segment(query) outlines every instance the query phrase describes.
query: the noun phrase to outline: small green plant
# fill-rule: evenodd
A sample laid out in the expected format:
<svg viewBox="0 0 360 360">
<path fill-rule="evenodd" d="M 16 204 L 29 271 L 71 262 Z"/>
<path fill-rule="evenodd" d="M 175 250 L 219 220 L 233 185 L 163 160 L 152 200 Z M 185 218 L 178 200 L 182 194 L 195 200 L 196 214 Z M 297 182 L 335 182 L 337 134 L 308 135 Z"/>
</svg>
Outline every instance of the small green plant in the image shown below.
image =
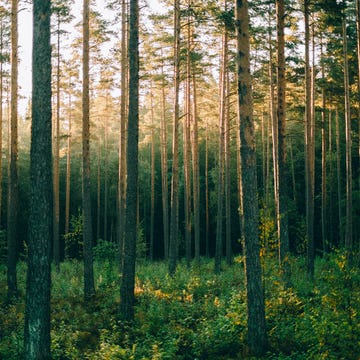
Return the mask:
<svg viewBox="0 0 360 360">
<path fill-rule="evenodd" d="M 66 258 L 71 259 L 81 259 L 83 252 L 83 241 L 82 237 L 83 229 L 83 224 L 82 213 L 79 208 L 77 215 L 72 215 L 70 221 L 70 232 L 64 235 L 65 247 L 65 252 Z"/>
<path fill-rule="evenodd" d="M 96 246 L 93 247 L 93 252 L 94 260 L 101 261 L 99 262 L 108 261 L 116 261 L 119 255 L 119 250 L 118 245 L 113 242 L 102 240 L 104 239 L 99 239 L 97 242 Z"/>
</svg>

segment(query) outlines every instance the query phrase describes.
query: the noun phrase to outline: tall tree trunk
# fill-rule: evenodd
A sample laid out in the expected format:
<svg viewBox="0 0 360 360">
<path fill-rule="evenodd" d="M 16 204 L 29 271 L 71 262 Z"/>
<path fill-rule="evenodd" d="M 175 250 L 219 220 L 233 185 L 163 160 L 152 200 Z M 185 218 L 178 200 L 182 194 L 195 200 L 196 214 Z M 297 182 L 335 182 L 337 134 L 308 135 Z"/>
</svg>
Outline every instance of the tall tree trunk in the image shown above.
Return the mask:
<svg viewBox="0 0 360 360">
<path fill-rule="evenodd" d="M 53 155 L 53 194 L 54 200 L 53 204 L 54 208 L 53 215 L 53 257 L 55 266 L 57 271 L 60 271 L 60 244 L 59 229 L 60 211 L 60 207 L 59 200 L 60 202 L 59 191 L 59 160 L 60 138 L 60 16 L 58 12 L 57 17 L 57 35 L 56 74 L 56 115 L 54 121 Z"/>
<path fill-rule="evenodd" d="M 236 135 L 237 155 L 237 183 L 238 195 L 239 211 L 238 209 L 239 214 L 240 230 L 241 240 L 241 244 L 243 248 L 243 253 L 245 252 L 244 237 L 244 222 L 243 215 L 244 217 L 243 202 L 243 195 L 242 193 L 243 189 L 242 185 L 241 164 L 241 146 L 240 131 L 236 131 Z M 237 129 L 240 129 L 240 114 L 238 114 L 237 117 L 237 121 L 236 123 Z"/>
<path fill-rule="evenodd" d="M 90 159 L 90 140 L 89 87 L 89 0 L 83 0 L 83 75 L 82 122 L 82 144 L 83 154 L 82 191 L 83 215 L 83 225 L 84 269 L 84 293 L 85 301 L 93 297 L 95 293 L 93 268 L 92 247 L 93 237 L 91 208 Z"/>
<path fill-rule="evenodd" d="M 26 295 L 25 326 L 25 360 L 50 359 L 50 299 L 51 277 L 51 242 L 53 234 L 52 227 L 53 223 L 52 154 L 52 122 L 51 99 L 51 56 L 50 33 L 50 0 L 34 0 L 33 13 L 33 46 L 32 79 L 32 120 L 31 143 L 30 182 L 30 201 L 29 235 L 28 248 L 28 265 Z"/>
<path fill-rule="evenodd" d="M 326 128 L 326 97 L 325 90 L 326 89 L 322 88 L 322 99 L 321 128 L 321 132 L 322 146 L 321 144 L 322 152 L 322 169 L 321 192 L 321 220 L 322 236 L 322 240 L 323 252 L 327 251 L 328 242 L 327 221 L 327 150 L 326 141 L 327 137 Z M 322 62 L 321 71 L 322 80 L 325 80 L 325 72 L 324 65 Z M 323 58 L 323 45 L 321 40 L 321 58 Z"/>
<path fill-rule="evenodd" d="M 192 141 L 192 149 L 193 171 L 193 191 L 194 225 L 194 239 L 195 261 L 199 263 L 200 257 L 200 187 L 199 160 L 198 132 L 198 122 L 197 99 L 197 86 L 195 70 L 193 67 L 192 74 L 193 96 L 193 118 Z"/>
<path fill-rule="evenodd" d="M 207 121 L 206 120 L 205 139 L 205 175 L 204 173 L 205 179 L 205 253 L 208 258 L 210 255 L 209 232 L 210 228 L 209 215 L 209 128 L 208 130 L 209 125 Z"/>
<path fill-rule="evenodd" d="M 278 228 L 278 219 L 280 218 L 279 209 L 279 183 L 278 185 L 279 178 L 278 174 L 279 170 L 279 159 L 278 150 L 278 123 L 276 114 L 275 83 L 274 75 L 273 52 L 272 42 L 271 23 L 271 9 L 269 9 L 269 30 L 268 34 L 269 48 L 269 66 L 268 70 L 269 74 L 269 110 L 271 126 L 272 148 L 273 170 L 273 179 L 274 201 L 274 207 L 276 222 L 277 230 Z M 279 236 L 279 230 L 278 232 L 278 238 Z"/>
<path fill-rule="evenodd" d="M 291 139 L 290 137 L 289 145 L 291 164 L 292 182 L 293 200 L 296 207 L 297 202 L 296 189 L 296 182 L 295 165 L 293 153 L 293 148 Z"/>
<path fill-rule="evenodd" d="M 349 260 L 352 261 L 353 241 L 353 224 L 352 201 L 352 148 L 351 125 L 350 99 L 349 80 L 348 52 L 347 45 L 346 17 L 345 12 L 346 4 L 343 0 L 344 7 L 344 11 L 342 24 L 343 38 L 343 48 L 344 70 L 344 87 L 345 95 L 344 93 L 345 103 L 345 128 L 346 150 L 346 214 L 345 237 L 345 247 L 348 253 Z"/>
<path fill-rule="evenodd" d="M 339 112 L 337 107 L 336 109 L 335 119 L 336 143 L 336 161 L 337 167 L 336 165 L 337 171 L 337 189 L 338 211 L 338 224 L 339 240 L 339 244 L 342 248 L 344 245 L 344 234 L 342 220 L 343 214 L 342 203 L 341 168 L 341 156 L 340 139 L 339 116 Z"/>
<path fill-rule="evenodd" d="M 184 177 L 184 207 L 185 229 L 185 251 L 187 266 L 190 267 L 191 257 L 191 156 L 190 127 L 192 114 L 191 99 L 191 44 L 190 40 L 191 36 L 190 25 L 190 17 L 188 17 L 186 27 L 187 35 L 186 72 L 185 95 L 185 114 L 183 130 L 183 155 Z"/>
<path fill-rule="evenodd" d="M 225 143 L 225 133 L 226 111 L 226 100 L 227 90 L 226 86 L 227 60 L 227 51 L 228 47 L 227 40 L 227 32 L 226 29 L 222 37 L 222 56 L 220 74 L 220 89 L 219 124 L 219 142 L 218 165 L 217 203 L 216 233 L 215 256 L 215 265 L 214 270 L 217 275 L 221 270 L 221 263 L 223 248 L 223 220 L 224 198 L 224 165 Z"/>
<path fill-rule="evenodd" d="M 109 133 L 108 124 L 108 117 L 109 116 L 105 115 L 104 124 L 104 149 L 105 153 L 104 166 L 104 232 L 103 239 L 108 242 L 108 214 L 109 182 L 109 172 L 108 170 L 109 166 L 109 162 L 108 135 L 108 131 Z M 106 111 L 108 114 L 108 98 L 109 94 L 106 94 Z"/>
<path fill-rule="evenodd" d="M 180 0 L 174 0 L 174 81 L 173 79 L 174 87 L 174 102 L 173 125 L 173 140 L 172 149 L 173 157 L 171 187 L 171 208 L 170 231 L 169 254 L 169 271 L 170 275 L 174 275 L 176 269 L 178 246 L 179 198 L 179 143 L 179 96 L 180 74 Z"/>
<path fill-rule="evenodd" d="M 332 179 L 329 182 L 329 189 L 328 191 L 330 195 L 329 198 L 329 212 L 328 225 L 329 223 L 328 234 L 329 238 L 328 241 L 329 243 L 327 247 L 332 248 L 334 244 L 334 234 L 335 230 L 334 225 L 334 217 L 333 194 L 334 193 L 333 186 L 334 181 L 333 180 L 334 176 L 333 167 L 333 150 L 332 121 L 333 116 L 332 115 L 332 110 L 329 105 L 328 118 L 328 148 L 327 150 L 329 158 L 329 179 Z"/>
<path fill-rule="evenodd" d="M 97 213 L 96 230 L 97 228 L 96 235 L 98 240 L 100 238 L 101 222 L 101 153 L 102 155 L 101 148 L 101 140 L 100 135 L 99 133 L 98 140 L 98 149 L 97 156 L 98 154 L 97 169 Z"/>
<path fill-rule="evenodd" d="M 69 93 L 69 102 L 68 106 L 69 110 L 68 119 L 68 123 L 67 146 L 66 169 L 66 178 L 65 201 L 65 234 L 68 234 L 69 230 L 70 210 L 70 201 L 71 179 L 71 149 L 72 143 L 71 139 L 72 135 L 72 102 L 71 93 Z M 71 91 L 71 75 L 70 78 L 70 82 L 69 91 Z"/>
<path fill-rule="evenodd" d="M 314 213 L 313 180 L 313 173 L 311 157 L 312 151 L 312 130 L 311 126 L 312 122 L 311 103 L 311 74 L 309 50 L 310 44 L 309 10 L 309 0 L 304 0 L 304 11 L 305 33 L 305 180 L 306 188 L 305 193 L 307 234 L 307 240 L 308 244 L 307 249 L 307 271 L 309 276 L 313 278 L 314 272 Z"/>
<path fill-rule="evenodd" d="M 278 0 L 276 3 L 277 25 L 277 91 L 277 110 L 278 132 L 278 185 L 279 193 L 278 210 L 279 208 L 277 221 L 278 225 L 279 249 L 279 259 L 285 273 L 285 277 L 288 278 L 290 269 L 288 264 L 289 248 L 288 219 L 288 198 L 287 175 L 286 146 L 286 100 L 285 95 L 286 91 L 285 68 L 285 37 L 284 33 L 285 15 L 284 0 Z"/>
<path fill-rule="evenodd" d="M 154 232 L 155 210 L 155 131 L 154 126 L 155 128 L 154 117 L 154 106 L 153 91 L 150 95 L 151 99 L 151 182 L 150 187 L 151 185 L 151 198 L 150 221 L 150 260 L 154 260 Z M 151 87 L 152 89 L 152 84 Z"/>
<path fill-rule="evenodd" d="M 225 250 L 227 264 L 230 265 L 233 259 L 231 237 L 231 178 L 230 169 L 231 165 L 230 160 L 230 136 L 231 128 L 230 119 L 229 94 L 229 90 L 228 90 L 230 86 L 229 81 L 229 74 L 227 71 L 225 82 L 226 80 L 226 87 L 227 91 L 226 98 L 226 108 L 225 110 L 226 114 L 224 128 L 225 133 L 224 142 L 224 183 L 225 205 L 225 236 L 226 252 Z"/>
<path fill-rule="evenodd" d="M 139 107 L 139 55 L 138 51 L 139 31 L 139 12 L 137 0 L 130 0 L 130 32 L 128 52 L 129 64 L 129 101 L 128 124 L 127 161 L 126 214 L 126 235 L 124 245 L 123 273 L 122 275 L 120 293 L 120 314 L 123 319 L 129 321 L 133 320 L 134 316 L 134 305 L 135 297 L 134 293 L 135 281 L 135 265 L 136 251 L 137 229 L 137 210 L 138 188 L 138 135 Z"/>
<path fill-rule="evenodd" d="M 161 141 L 161 166 L 162 172 L 161 176 L 162 180 L 162 204 L 163 212 L 162 216 L 163 220 L 163 227 L 164 249 L 164 258 L 168 260 L 169 250 L 169 226 L 168 203 L 168 167 L 167 134 L 166 107 L 166 98 L 165 89 L 166 85 L 165 82 L 164 65 L 162 62 L 161 71 L 162 80 L 161 93 L 161 106 L 162 106 L 160 131 Z"/>
<path fill-rule="evenodd" d="M 123 249 L 125 230 L 125 219 L 126 197 L 126 175 L 127 171 L 126 166 L 126 143 L 127 113 L 127 102 L 128 104 L 127 89 L 128 76 L 127 41 L 128 36 L 127 25 L 128 21 L 127 20 L 127 0 L 122 0 L 121 36 L 121 85 L 120 108 L 120 126 L 119 149 L 119 169 L 118 192 L 119 209 L 118 220 L 118 243 L 120 251 L 119 260 L 120 268 L 122 268 L 123 256 Z"/>
<path fill-rule="evenodd" d="M 243 224 L 245 244 L 245 263 L 248 319 L 248 344 L 251 355 L 259 357 L 263 355 L 267 348 L 267 340 L 265 318 L 265 313 L 264 290 L 262 280 L 262 274 L 260 260 L 259 236 L 258 231 L 259 220 L 257 196 L 256 165 L 256 160 L 254 127 L 252 111 L 252 98 L 250 68 L 249 24 L 248 5 L 246 0 L 236 0 L 236 19 L 237 41 L 237 66 L 238 82 L 237 86 L 239 106 L 240 120 L 241 154 L 241 162 L 243 206 L 244 215 L 243 216 L 244 224 Z"/>
<path fill-rule="evenodd" d="M 17 295 L 17 278 L 16 269 L 18 246 L 18 169 L 17 165 L 18 153 L 18 0 L 12 0 L 11 15 L 11 120 L 10 159 L 10 169 L 8 190 L 7 219 L 7 243 L 8 247 L 7 264 L 7 274 L 8 296 L 9 300 Z"/>
</svg>

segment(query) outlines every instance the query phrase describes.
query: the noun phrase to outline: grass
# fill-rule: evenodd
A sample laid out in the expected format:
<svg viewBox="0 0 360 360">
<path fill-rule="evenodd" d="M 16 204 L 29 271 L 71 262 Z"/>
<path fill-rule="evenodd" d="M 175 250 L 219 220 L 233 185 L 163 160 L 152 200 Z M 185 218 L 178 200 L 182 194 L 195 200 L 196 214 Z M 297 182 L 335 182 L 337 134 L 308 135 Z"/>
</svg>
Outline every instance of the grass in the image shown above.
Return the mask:
<svg viewBox="0 0 360 360">
<path fill-rule="evenodd" d="M 225 266 L 220 275 L 213 275 L 213 260 L 202 259 L 199 265 L 188 268 L 181 262 L 174 277 L 169 277 L 166 262 L 145 263 L 138 263 L 135 289 L 136 297 L 135 320 L 131 325 L 119 321 L 118 312 L 120 299 L 119 292 L 120 275 L 116 261 L 95 261 L 94 268 L 97 296 L 91 304 L 84 304 L 83 297 L 82 263 L 75 261 L 67 261 L 61 265 L 60 273 L 53 271 L 51 336 L 53 359 L 183 359 L 247 359 L 246 336 L 246 298 L 242 258 L 236 258 L 233 266 Z M 266 313 L 270 347 L 266 359 L 360 359 L 360 275 L 358 270 L 348 268 L 341 253 L 317 260 L 315 281 L 310 283 L 305 274 L 304 258 L 292 258 L 292 288 L 284 289 L 275 259 L 265 260 Z M 5 305 L 6 287 L 5 266 L 0 265 L 0 359 L 22 359 L 23 353 L 24 293 L 26 266 L 20 262 L 18 267 L 20 294 L 18 302 L 13 305 Z"/>
</svg>

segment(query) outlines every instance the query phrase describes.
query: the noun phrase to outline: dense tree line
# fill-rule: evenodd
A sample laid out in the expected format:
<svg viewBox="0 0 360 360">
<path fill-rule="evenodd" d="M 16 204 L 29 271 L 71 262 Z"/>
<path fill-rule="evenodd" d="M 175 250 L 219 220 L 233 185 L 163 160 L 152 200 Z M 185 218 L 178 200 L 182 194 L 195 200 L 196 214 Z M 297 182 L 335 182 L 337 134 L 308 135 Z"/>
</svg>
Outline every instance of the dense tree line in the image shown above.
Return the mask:
<svg viewBox="0 0 360 360">
<path fill-rule="evenodd" d="M 345 248 L 350 264 L 359 262 L 360 133 L 359 128 L 360 100 L 360 38 L 359 5 L 344 1 L 275 1 L 246 2 L 183 0 L 163 2 L 161 14 L 142 4 L 140 14 L 137 1 L 101 4 L 84 1 L 81 16 L 76 12 L 71 1 L 57 1 L 42 8 L 40 2 L 34 2 L 33 94 L 26 114 L 18 115 L 18 1 L 11 0 L 0 7 L 0 143 L 3 155 L 0 164 L 0 225 L 8 240 L 1 244 L 1 254 L 7 253 L 9 301 L 17 296 L 16 263 L 20 255 L 29 258 L 29 289 L 31 288 L 34 264 L 49 255 L 59 271 L 65 258 L 82 258 L 84 262 L 84 295 L 89 301 L 95 294 L 92 265 L 92 247 L 102 240 L 117 244 L 119 268 L 123 271 L 121 287 L 121 313 L 126 320 L 133 318 L 136 241 L 145 258 L 168 260 L 169 273 L 174 276 L 178 260 L 184 257 L 188 265 L 202 256 L 214 256 L 214 273 L 221 272 L 223 257 L 230 265 L 234 254 L 243 252 L 246 258 L 250 350 L 256 355 L 266 350 L 264 299 L 255 297 L 262 292 L 261 253 L 277 255 L 284 282 L 289 286 L 289 254 L 306 255 L 309 278 L 314 277 L 314 258 L 338 248 Z M 38 225 L 44 231 L 49 225 L 38 211 L 51 217 L 52 237 L 40 250 Z M 46 151 L 52 151 L 52 162 L 35 144 L 51 139 Z M 50 271 L 45 263 L 38 269 L 44 277 Z M 36 182 L 45 179 L 52 184 L 52 190 Z M 35 11 L 43 11 L 50 20 L 47 24 Z M 50 133 L 38 133 L 43 121 Z M 28 308 L 34 304 L 29 290 Z M 48 70 L 51 77 L 47 78 L 41 68 Z M 45 242 L 50 235 L 44 233 L 41 237 Z M 49 55 L 50 35 L 53 52 Z M 47 51 L 38 51 L 42 43 Z M 50 56 L 41 62 L 41 54 Z M 31 332 L 25 336 L 31 342 Z"/>
</svg>

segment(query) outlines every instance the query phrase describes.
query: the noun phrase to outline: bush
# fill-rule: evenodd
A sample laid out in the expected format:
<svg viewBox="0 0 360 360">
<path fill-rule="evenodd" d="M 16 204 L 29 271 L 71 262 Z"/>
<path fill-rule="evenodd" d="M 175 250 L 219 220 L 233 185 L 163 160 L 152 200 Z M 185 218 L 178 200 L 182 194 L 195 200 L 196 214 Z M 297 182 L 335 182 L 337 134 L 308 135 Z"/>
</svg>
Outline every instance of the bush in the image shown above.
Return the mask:
<svg viewBox="0 0 360 360">
<path fill-rule="evenodd" d="M 112 242 L 99 239 L 95 247 L 93 247 L 93 252 L 94 260 L 102 262 L 107 261 L 115 261 L 118 259 L 119 255 L 119 250 L 118 245 Z"/>
</svg>

